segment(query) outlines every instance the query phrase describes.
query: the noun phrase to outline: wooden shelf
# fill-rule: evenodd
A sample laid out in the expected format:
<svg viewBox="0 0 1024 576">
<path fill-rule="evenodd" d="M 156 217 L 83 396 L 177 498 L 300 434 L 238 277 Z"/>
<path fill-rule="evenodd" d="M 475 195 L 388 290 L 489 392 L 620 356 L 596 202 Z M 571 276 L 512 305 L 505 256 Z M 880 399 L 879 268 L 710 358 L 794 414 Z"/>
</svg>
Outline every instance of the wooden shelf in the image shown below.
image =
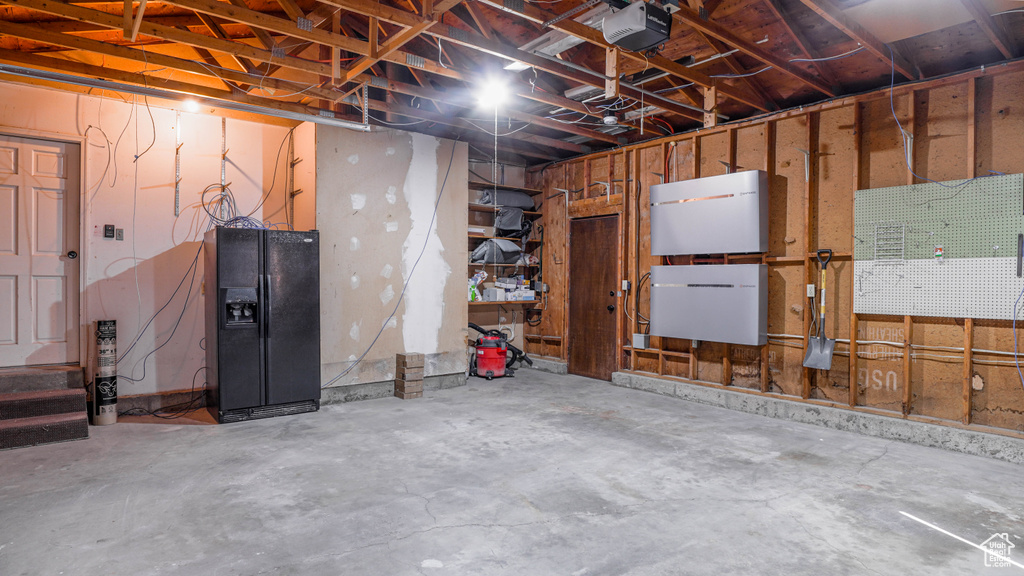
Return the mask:
<svg viewBox="0 0 1024 576">
<path fill-rule="evenodd" d="M 483 306 L 506 305 L 528 305 L 540 303 L 540 300 L 525 300 L 523 301 L 472 301 L 467 303 L 471 306 Z"/>
<path fill-rule="evenodd" d="M 542 190 L 533 189 L 522 187 L 513 186 L 498 184 L 494 184 L 483 182 L 469 181 L 468 186 L 470 190 L 494 190 L 494 189 L 506 191 L 519 191 L 527 194 L 531 196 L 536 196 L 544 193 Z"/>
<path fill-rule="evenodd" d="M 497 210 L 499 210 L 505 206 L 498 206 L 486 204 L 469 203 L 469 211 L 485 213 L 493 213 Z M 542 215 L 541 212 L 523 210 L 524 216 L 538 217 Z"/>
<path fill-rule="evenodd" d="M 492 239 L 498 239 L 510 241 L 515 243 L 519 243 L 523 240 L 520 238 L 498 237 L 470 234 L 467 234 L 469 239 L 485 240 Z M 542 241 L 534 239 L 525 240 L 527 244 L 534 243 L 539 243 Z"/>
<path fill-rule="evenodd" d="M 468 265 L 471 267 L 509 267 L 532 268 L 539 268 L 539 265 L 535 264 L 507 264 L 475 263 L 470 262 Z"/>
</svg>

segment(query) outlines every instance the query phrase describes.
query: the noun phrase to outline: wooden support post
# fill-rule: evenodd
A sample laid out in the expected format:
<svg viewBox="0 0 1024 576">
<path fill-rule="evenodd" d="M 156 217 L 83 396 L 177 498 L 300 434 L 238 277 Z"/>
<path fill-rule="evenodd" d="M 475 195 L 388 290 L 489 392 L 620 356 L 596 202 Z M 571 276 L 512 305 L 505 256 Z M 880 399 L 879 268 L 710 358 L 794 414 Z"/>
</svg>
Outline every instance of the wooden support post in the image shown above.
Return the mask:
<svg viewBox="0 0 1024 576">
<path fill-rule="evenodd" d="M 705 128 L 714 127 L 718 125 L 718 117 L 716 112 L 717 108 L 718 91 L 717 84 L 704 89 L 704 115 L 703 122 Z"/>
<path fill-rule="evenodd" d="M 629 178 L 629 153 L 625 148 L 622 152 L 623 170 L 623 181 L 621 215 L 619 222 L 620 254 L 618 260 L 618 279 L 628 279 L 629 264 L 628 260 L 630 231 L 630 222 L 632 218 L 632 205 L 630 201 Z M 622 344 L 625 340 L 631 342 L 632 326 L 626 326 L 627 317 L 626 313 L 630 297 L 630 292 L 621 290 L 621 285 L 616 288 L 619 295 L 618 299 L 617 334 L 615 350 L 616 358 L 616 368 L 619 372 L 624 368 Z"/>
<path fill-rule="evenodd" d="M 859 321 L 858 316 L 854 311 L 853 303 L 855 296 L 856 282 L 851 282 L 850 297 L 851 307 L 849 345 L 850 354 L 849 361 L 849 382 L 848 403 L 851 408 L 857 405 L 859 392 L 858 385 L 859 372 L 858 359 L 858 351 Z M 861 156 L 862 138 L 862 115 L 860 102 L 853 103 L 854 117 L 853 125 L 854 135 L 854 158 L 852 180 L 855 191 L 860 189 Z"/>
<path fill-rule="evenodd" d="M 766 121 L 764 125 L 764 144 L 765 150 L 764 169 L 769 178 L 769 187 L 775 172 L 776 154 L 776 141 L 775 122 L 771 121 Z M 770 392 L 771 381 L 770 370 L 770 346 L 767 344 L 761 348 L 761 376 L 760 389 L 762 393 L 766 393 Z M 767 253 L 762 256 L 762 262 L 767 264 Z"/>
<path fill-rule="evenodd" d="M 620 94 L 619 65 L 619 48 L 611 47 L 606 48 L 605 87 L 605 99 L 618 98 Z"/>
<path fill-rule="evenodd" d="M 134 19 L 130 33 L 130 42 L 136 42 L 143 19 L 148 0 L 140 0 L 138 12 L 134 17 Z"/>
<path fill-rule="evenodd" d="M 908 117 L 905 124 L 906 128 L 907 136 L 901 135 L 904 139 L 908 148 L 909 167 L 907 175 L 907 185 L 913 185 L 917 183 L 917 179 L 912 172 L 917 169 L 916 156 L 916 146 L 914 141 L 916 118 L 915 110 L 916 106 L 916 97 L 917 91 L 911 90 L 908 95 Z"/>
<path fill-rule="evenodd" d="M 726 343 L 724 346 L 722 361 L 722 367 L 723 371 L 722 382 L 723 386 L 729 386 L 732 382 L 732 377 L 731 344 Z"/>
<path fill-rule="evenodd" d="M 967 89 L 968 93 L 967 98 L 967 120 L 968 124 L 967 129 L 967 178 L 973 178 L 977 176 L 977 132 L 976 119 L 977 81 L 975 77 L 968 78 Z"/>
<path fill-rule="evenodd" d="M 126 39 L 130 37 L 133 23 L 133 0 L 124 0 L 123 5 L 123 34 Z"/>
<path fill-rule="evenodd" d="M 912 410 L 911 364 L 913 351 L 911 346 L 912 336 L 912 317 L 908 315 L 904 317 L 903 378 L 904 384 L 902 406 L 903 415 L 906 416 L 910 414 Z"/>
<path fill-rule="evenodd" d="M 568 242 L 570 226 L 568 207 L 571 186 L 569 184 L 568 177 L 569 163 L 564 163 L 562 167 L 562 189 L 566 190 L 566 201 L 563 205 L 564 209 L 564 228 L 563 261 L 565 264 L 563 271 L 563 282 L 566 287 L 568 285 L 569 261 L 569 255 Z M 568 358 L 569 327 L 568 318 L 568 291 L 566 290 L 560 296 L 560 305 L 562 312 L 562 322 L 561 333 L 563 337 L 559 344 L 560 348 L 560 359 L 567 362 Z"/>
<path fill-rule="evenodd" d="M 373 17 L 369 17 L 369 58 L 375 60 L 379 58 L 379 36 L 380 26 L 377 18 Z"/>
<path fill-rule="evenodd" d="M 816 190 L 815 183 L 817 174 L 816 165 L 818 137 L 818 115 L 815 111 L 806 115 L 806 143 L 809 153 L 804 160 L 807 164 L 804 192 L 805 213 L 804 218 L 804 231 L 805 235 L 804 250 L 804 260 L 805 280 L 806 284 L 814 283 L 816 260 L 811 257 L 816 248 Z M 812 385 L 812 370 L 805 367 L 802 371 L 802 380 L 801 397 L 807 399 L 811 397 Z M 815 311 L 809 310 L 810 314 L 804 313 L 804 352 L 805 356 L 810 343 L 807 335 L 810 331 L 811 319 Z"/>
<path fill-rule="evenodd" d="M 729 172 L 737 172 L 738 170 L 736 165 L 737 149 L 736 128 L 729 128 L 727 132 L 728 142 L 728 153 L 727 160 Z"/>
<path fill-rule="evenodd" d="M 700 160 L 701 154 L 700 135 L 694 135 L 692 142 L 692 149 L 693 153 L 692 160 L 692 179 L 700 178 Z"/>
<path fill-rule="evenodd" d="M 332 80 L 332 84 L 336 86 L 341 85 L 341 49 L 338 47 L 332 47 L 331 52 Z M 332 31 L 338 34 L 341 30 L 341 11 L 336 11 L 332 16 Z"/>
<path fill-rule="evenodd" d="M 591 162 L 591 158 L 587 157 L 584 161 L 584 172 L 582 198 L 590 198 L 590 190 L 592 181 Z M 570 197 L 570 203 L 572 200 Z"/>
<path fill-rule="evenodd" d="M 963 379 L 962 387 L 963 393 L 963 405 L 962 422 L 966 425 L 971 423 L 972 411 L 973 358 L 972 352 L 974 337 L 974 320 L 971 318 L 966 318 L 964 328 L 964 340 Z"/>
<path fill-rule="evenodd" d="M 693 346 L 691 341 L 688 369 L 688 378 L 693 381 L 698 380 L 698 369 L 697 365 L 698 361 L 697 347 Z"/>
</svg>

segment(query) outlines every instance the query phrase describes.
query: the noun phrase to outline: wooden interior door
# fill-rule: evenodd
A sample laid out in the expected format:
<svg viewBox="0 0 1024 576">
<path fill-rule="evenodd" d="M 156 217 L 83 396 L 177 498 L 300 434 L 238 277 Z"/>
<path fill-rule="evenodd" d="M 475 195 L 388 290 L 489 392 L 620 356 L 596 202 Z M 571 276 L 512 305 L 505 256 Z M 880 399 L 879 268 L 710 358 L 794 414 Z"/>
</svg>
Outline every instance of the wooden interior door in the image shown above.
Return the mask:
<svg viewBox="0 0 1024 576">
<path fill-rule="evenodd" d="M 0 367 L 79 362 L 79 197 L 80 145 L 34 139 L 0 136 Z"/>
<path fill-rule="evenodd" d="M 569 297 L 569 332 L 568 371 L 573 374 L 609 381 L 616 368 L 617 280 L 619 241 L 619 216 L 613 216 L 571 220 L 570 228 Z"/>
</svg>

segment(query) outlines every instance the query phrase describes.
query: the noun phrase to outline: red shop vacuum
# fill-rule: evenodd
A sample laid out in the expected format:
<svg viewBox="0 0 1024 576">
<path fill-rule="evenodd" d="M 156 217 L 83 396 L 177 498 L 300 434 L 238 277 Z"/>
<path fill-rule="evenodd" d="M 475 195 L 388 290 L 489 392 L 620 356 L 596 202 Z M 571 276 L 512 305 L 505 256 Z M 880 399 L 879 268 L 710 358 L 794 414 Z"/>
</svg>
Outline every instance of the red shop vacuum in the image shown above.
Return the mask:
<svg viewBox="0 0 1024 576">
<path fill-rule="evenodd" d="M 469 375 L 488 379 L 514 376 L 513 364 L 521 360 L 532 366 L 532 362 L 523 351 L 507 342 L 506 335 L 498 330 L 486 330 L 473 323 L 468 323 L 469 327 L 482 335 L 473 343 L 475 350 L 470 362 Z"/>
</svg>

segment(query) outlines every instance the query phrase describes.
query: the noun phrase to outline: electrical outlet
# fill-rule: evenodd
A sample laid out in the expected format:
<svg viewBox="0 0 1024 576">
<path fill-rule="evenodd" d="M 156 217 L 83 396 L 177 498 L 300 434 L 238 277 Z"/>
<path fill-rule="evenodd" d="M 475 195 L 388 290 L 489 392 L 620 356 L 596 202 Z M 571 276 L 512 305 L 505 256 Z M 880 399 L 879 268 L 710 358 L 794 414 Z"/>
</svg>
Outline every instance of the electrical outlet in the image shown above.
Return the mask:
<svg viewBox="0 0 1024 576">
<path fill-rule="evenodd" d="M 628 280 L 622 280 L 622 290 L 626 292 L 630 291 L 630 281 Z"/>
<path fill-rule="evenodd" d="M 124 239 L 124 229 L 118 227 L 115 231 L 115 239 L 119 241 L 123 241 Z"/>
<path fill-rule="evenodd" d="M 807 284 L 807 297 L 812 299 L 815 295 L 815 290 L 816 288 L 814 284 Z"/>
</svg>

